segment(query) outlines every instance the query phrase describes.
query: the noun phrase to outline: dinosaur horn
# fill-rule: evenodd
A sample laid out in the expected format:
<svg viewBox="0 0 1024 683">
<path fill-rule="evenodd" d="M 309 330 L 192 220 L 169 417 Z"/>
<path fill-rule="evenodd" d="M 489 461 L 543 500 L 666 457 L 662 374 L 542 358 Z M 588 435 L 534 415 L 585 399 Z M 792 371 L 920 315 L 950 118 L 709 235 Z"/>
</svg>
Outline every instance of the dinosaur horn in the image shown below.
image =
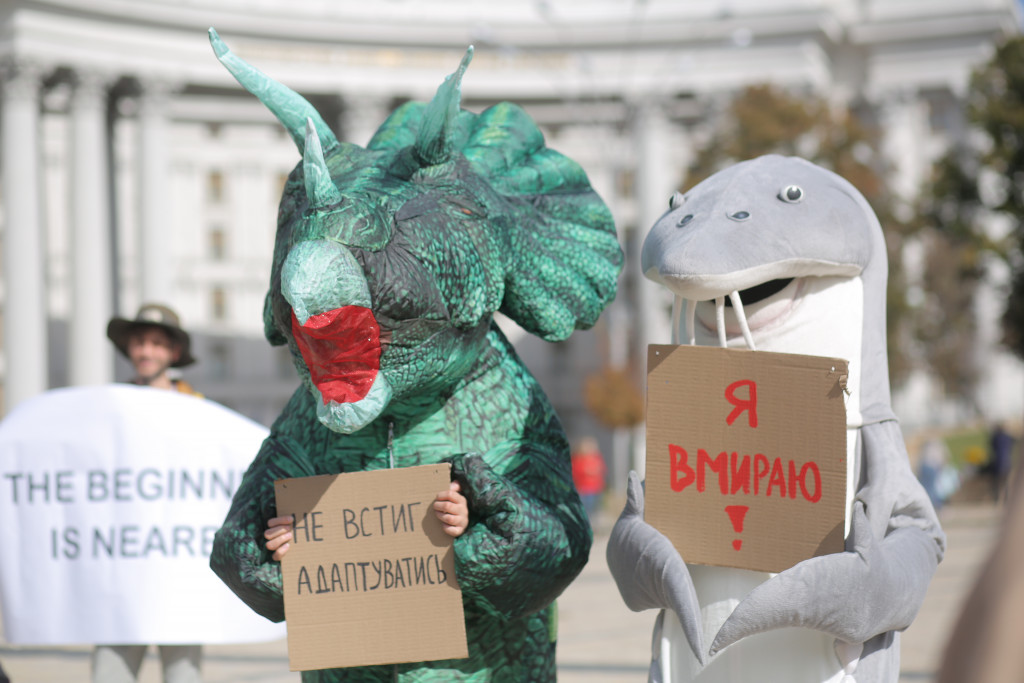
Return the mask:
<svg viewBox="0 0 1024 683">
<path fill-rule="evenodd" d="M 423 120 L 415 145 L 415 149 L 420 160 L 426 165 L 434 165 L 444 163 L 450 157 L 453 143 L 453 132 L 460 105 L 462 78 L 472 58 L 474 50 L 473 46 L 469 46 L 456 71 L 445 78 L 424 113 Z"/>
<path fill-rule="evenodd" d="M 336 206 L 341 203 L 343 199 L 341 194 L 333 182 L 325 160 L 321 143 L 316 128 L 315 121 L 311 118 L 307 118 L 305 144 L 303 155 L 303 164 L 306 194 L 312 209 L 318 209 Z"/>
<path fill-rule="evenodd" d="M 209 30 L 210 43 L 218 59 L 245 89 L 254 95 L 274 114 L 290 133 L 301 154 L 304 149 L 306 120 L 312 118 L 320 142 L 323 148 L 330 149 L 338 145 L 337 139 L 320 115 L 308 101 L 296 92 L 265 75 L 231 52 L 212 26 Z"/>
</svg>

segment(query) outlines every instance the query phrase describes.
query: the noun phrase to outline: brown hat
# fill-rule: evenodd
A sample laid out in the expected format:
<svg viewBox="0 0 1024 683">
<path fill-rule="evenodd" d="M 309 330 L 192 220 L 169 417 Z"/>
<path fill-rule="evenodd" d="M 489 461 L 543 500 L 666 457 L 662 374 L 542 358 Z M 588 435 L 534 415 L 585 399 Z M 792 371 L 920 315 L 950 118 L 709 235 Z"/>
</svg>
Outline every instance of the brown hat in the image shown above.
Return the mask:
<svg viewBox="0 0 1024 683">
<path fill-rule="evenodd" d="M 141 306 L 134 320 L 114 317 L 108 324 L 107 335 L 121 353 L 127 357 L 127 347 L 128 339 L 135 330 L 146 327 L 157 327 L 165 330 L 181 349 L 180 357 L 170 367 L 184 367 L 195 362 L 190 352 L 190 337 L 180 326 L 178 317 L 172 309 L 164 305 L 148 303 Z"/>
</svg>

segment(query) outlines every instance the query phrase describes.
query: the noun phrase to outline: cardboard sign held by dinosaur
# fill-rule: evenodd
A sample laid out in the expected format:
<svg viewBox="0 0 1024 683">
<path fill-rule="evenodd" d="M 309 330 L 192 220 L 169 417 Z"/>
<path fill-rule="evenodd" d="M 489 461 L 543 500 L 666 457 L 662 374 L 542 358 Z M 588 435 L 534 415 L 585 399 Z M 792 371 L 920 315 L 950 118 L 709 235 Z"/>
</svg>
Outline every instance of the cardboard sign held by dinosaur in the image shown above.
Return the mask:
<svg viewBox="0 0 1024 683">
<path fill-rule="evenodd" d="M 284 479 L 275 484 L 278 512 L 296 515 L 294 546 L 282 562 L 285 610 L 287 619 L 289 659 L 292 671 L 462 658 L 468 655 L 461 593 L 455 578 L 453 539 L 445 534 L 431 507 L 436 491 L 446 488 L 450 479 L 450 464 Z"/>
</svg>

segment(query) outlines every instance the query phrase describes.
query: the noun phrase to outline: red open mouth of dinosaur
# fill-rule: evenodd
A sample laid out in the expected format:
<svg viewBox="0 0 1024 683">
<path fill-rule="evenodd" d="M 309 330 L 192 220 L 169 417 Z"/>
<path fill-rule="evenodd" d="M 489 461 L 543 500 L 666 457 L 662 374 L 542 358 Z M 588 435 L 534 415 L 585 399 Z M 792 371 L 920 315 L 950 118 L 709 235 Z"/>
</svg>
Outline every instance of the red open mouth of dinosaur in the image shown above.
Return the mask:
<svg viewBox="0 0 1024 683">
<path fill-rule="evenodd" d="M 345 306 L 310 317 L 301 326 L 292 312 L 292 332 L 311 376 L 312 381 L 322 395 L 324 402 L 349 403 L 359 401 L 366 396 L 380 370 L 381 345 L 380 340 L 380 328 L 370 309 L 358 305 Z"/>
</svg>

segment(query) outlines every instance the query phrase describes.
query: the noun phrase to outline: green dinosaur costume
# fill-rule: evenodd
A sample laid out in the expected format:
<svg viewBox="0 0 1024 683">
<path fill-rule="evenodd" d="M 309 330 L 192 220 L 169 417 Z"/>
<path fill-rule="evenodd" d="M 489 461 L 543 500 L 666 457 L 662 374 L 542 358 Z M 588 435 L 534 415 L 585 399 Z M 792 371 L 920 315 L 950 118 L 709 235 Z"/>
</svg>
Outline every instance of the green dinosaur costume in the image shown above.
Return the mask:
<svg viewBox="0 0 1024 683">
<path fill-rule="evenodd" d="M 288 179 L 281 202 L 271 282 L 265 309 L 266 336 L 272 344 L 288 344 L 303 382 L 282 413 L 246 475 L 212 550 L 211 567 L 255 611 L 275 621 L 284 618 L 280 567 L 264 548 L 262 532 L 275 512 L 273 481 L 281 478 L 449 462 L 470 503 L 470 527 L 454 542 L 457 578 L 463 593 L 469 649 L 468 659 L 303 673 L 303 681 L 534 681 L 555 679 L 553 601 L 587 562 L 592 535 L 571 479 L 568 442 L 546 397 L 491 318 L 497 310 L 546 340 L 563 340 L 575 329 L 591 326 L 614 295 L 622 258 L 610 214 L 577 164 L 544 146 L 543 134 L 520 108 L 503 102 L 477 115 L 459 109 L 460 81 L 472 55 L 471 47 L 457 72 L 447 78 L 430 104 L 407 103 L 387 118 L 366 149 L 338 141 L 311 104 L 232 55 L 211 28 L 211 42 L 220 61 L 282 121 L 304 157 Z"/>
</svg>

